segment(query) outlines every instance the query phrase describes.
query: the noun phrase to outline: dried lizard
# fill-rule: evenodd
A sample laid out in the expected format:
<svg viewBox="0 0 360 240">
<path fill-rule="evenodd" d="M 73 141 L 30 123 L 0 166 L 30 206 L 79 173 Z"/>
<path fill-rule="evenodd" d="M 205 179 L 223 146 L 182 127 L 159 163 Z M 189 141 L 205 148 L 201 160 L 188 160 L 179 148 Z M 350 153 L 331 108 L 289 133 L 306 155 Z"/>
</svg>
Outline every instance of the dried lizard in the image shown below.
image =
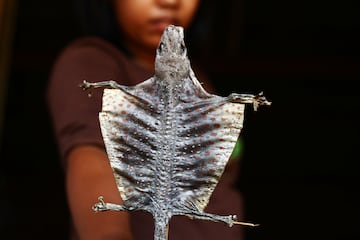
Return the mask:
<svg viewBox="0 0 360 240">
<path fill-rule="evenodd" d="M 259 105 L 271 105 L 262 94 L 256 96 L 249 94 L 232 94 L 227 97 L 223 97 L 207 93 L 196 78 L 189 61 L 184 41 L 183 28 L 169 25 L 164 32 L 157 50 L 155 62 L 155 76 L 135 86 L 128 86 L 120 85 L 114 81 L 91 83 L 85 81 L 82 85 L 83 89 L 104 88 L 103 103 L 102 111 L 99 115 L 102 134 L 118 188 L 124 203 L 123 205 L 105 203 L 101 196 L 98 203 L 94 205 L 94 211 L 105 211 L 109 210 L 124 211 L 132 211 L 141 210 L 149 212 L 153 215 L 155 222 L 154 240 L 166 240 L 168 236 L 168 224 L 171 216 L 184 215 L 194 219 L 200 219 L 226 223 L 230 226 L 237 224 L 252 226 L 257 224 L 236 221 L 236 215 L 222 216 L 203 212 L 222 174 L 240 133 L 243 122 L 245 103 L 253 104 L 255 111 Z"/>
</svg>

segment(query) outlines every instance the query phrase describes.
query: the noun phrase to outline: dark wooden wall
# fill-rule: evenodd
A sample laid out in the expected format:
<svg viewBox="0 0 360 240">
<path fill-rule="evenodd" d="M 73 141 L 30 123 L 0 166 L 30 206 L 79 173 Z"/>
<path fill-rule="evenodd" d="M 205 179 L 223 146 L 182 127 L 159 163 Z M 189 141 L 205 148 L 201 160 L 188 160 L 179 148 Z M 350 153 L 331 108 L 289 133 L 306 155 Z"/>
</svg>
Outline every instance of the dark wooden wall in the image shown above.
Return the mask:
<svg viewBox="0 0 360 240">
<path fill-rule="evenodd" d="M 212 19 L 212 38 L 203 43 L 209 51 L 204 51 L 202 60 L 220 93 L 224 95 L 234 92 L 256 93 L 262 90 L 273 103 L 272 107 L 260 109 L 257 113 L 247 108 L 242 138 L 244 143 L 239 187 L 245 198 L 246 220 L 260 223 L 262 227 L 246 230 L 247 239 L 274 239 L 278 240 L 297 239 L 359 239 L 358 217 L 360 213 L 358 158 L 359 140 L 359 94 L 356 84 L 360 78 L 359 38 L 360 22 L 358 4 L 350 0 L 340 1 L 324 0 L 306 1 L 227 0 L 217 4 L 218 11 Z M 16 30 L 8 87 L 4 133 L 1 151 L 0 186 L 2 210 L 0 216 L 1 229 L 0 239 L 67 239 L 68 214 L 63 186 L 63 178 L 47 113 L 44 95 L 48 75 L 54 59 L 63 46 L 79 34 L 70 0 L 56 1 L 31 1 L 19 0 Z M 231 26 L 231 32 L 223 26 Z M 228 14 L 232 11 L 239 14 Z"/>
</svg>

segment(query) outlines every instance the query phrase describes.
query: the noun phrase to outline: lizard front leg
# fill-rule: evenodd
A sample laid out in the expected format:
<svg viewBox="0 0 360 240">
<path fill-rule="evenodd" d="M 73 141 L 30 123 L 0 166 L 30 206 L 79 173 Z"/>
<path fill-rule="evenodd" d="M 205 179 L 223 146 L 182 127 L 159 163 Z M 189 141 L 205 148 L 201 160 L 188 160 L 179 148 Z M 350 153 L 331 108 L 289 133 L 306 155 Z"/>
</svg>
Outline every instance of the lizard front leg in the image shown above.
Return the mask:
<svg viewBox="0 0 360 240">
<path fill-rule="evenodd" d="M 253 104 L 253 107 L 255 111 L 257 110 L 258 106 L 263 105 L 271 105 L 271 102 L 267 101 L 267 100 L 263 94 L 263 92 L 261 92 L 257 95 L 247 94 L 238 94 L 234 93 L 229 95 L 226 99 L 230 102 L 237 103 L 248 103 Z"/>
<path fill-rule="evenodd" d="M 112 80 L 108 81 L 104 81 L 92 83 L 88 82 L 85 79 L 80 85 L 80 87 L 84 90 L 99 88 L 103 88 L 118 89 L 122 89 L 122 86 L 117 83 L 116 81 Z"/>
</svg>

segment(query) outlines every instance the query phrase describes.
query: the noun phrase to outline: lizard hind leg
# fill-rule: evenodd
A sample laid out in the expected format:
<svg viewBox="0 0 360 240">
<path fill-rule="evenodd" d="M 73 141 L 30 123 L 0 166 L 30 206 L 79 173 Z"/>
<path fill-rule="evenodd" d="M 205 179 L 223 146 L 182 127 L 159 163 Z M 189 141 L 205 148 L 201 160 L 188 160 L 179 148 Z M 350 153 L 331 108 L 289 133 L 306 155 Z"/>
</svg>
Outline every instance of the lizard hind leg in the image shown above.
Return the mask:
<svg viewBox="0 0 360 240">
<path fill-rule="evenodd" d="M 92 208 L 95 212 L 108 211 L 112 210 L 113 211 L 128 211 L 130 210 L 126 207 L 125 206 L 112 203 L 105 203 L 105 202 L 102 196 L 101 196 L 98 198 L 99 202 L 95 204 Z"/>
<path fill-rule="evenodd" d="M 259 225 L 257 224 L 249 223 L 245 222 L 241 222 L 237 221 L 237 219 L 236 215 L 229 215 L 225 216 L 208 213 L 197 211 L 189 211 L 191 212 L 182 213 L 182 215 L 184 215 L 192 219 L 206 220 L 208 221 L 221 222 L 225 223 L 230 227 L 232 227 L 234 224 L 248 226 L 254 227 Z"/>
<path fill-rule="evenodd" d="M 185 215 L 192 219 L 206 220 L 209 221 L 218 222 L 222 222 L 226 223 L 229 227 L 232 227 L 234 223 L 237 219 L 236 215 L 232 215 L 224 216 L 213 214 L 201 212 L 192 212 L 184 214 Z"/>
</svg>

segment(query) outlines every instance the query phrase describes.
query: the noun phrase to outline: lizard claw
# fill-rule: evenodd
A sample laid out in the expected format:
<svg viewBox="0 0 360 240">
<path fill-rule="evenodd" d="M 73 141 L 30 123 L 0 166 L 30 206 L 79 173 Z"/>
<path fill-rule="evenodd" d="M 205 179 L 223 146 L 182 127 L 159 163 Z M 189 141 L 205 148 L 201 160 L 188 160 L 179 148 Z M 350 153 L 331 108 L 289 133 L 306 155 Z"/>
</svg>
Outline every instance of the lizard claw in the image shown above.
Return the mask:
<svg viewBox="0 0 360 240">
<path fill-rule="evenodd" d="M 98 198 L 99 202 L 95 204 L 92 208 L 95 212 L 103 211 L 107 211 L 109 209 L 106 207 L 106 203 L 104 201 L 103 197 L 101 196 Z"/>
<path fill-rule="evenodd" d="M 267 101 L 266 97 L 263 94 L 263 92 L 260 92 L 259 94 L 254 97 L 254 104 L 253 102 L 254 110 L 256 111 L 260 105 L 267 105 L 267 106 L 271 105 L 271 102 Z"/>
<path fill-rule="evenodd" d="M 79 85 L 83 90 L 87 90 L 91 88 L 91 84 L 85 80 L 83 80 L 83 82 Z"/>
<path fill-rule="evenodd" d="M 92 95 L 91 89 L 93 88 L 93 85 L 92 85 L 88 82 L 86 80 L 82 80 L 84 81 L 79 85 L 84 91 L 89 90 L 88 95 L 90 98 Z"/>
</svg>

